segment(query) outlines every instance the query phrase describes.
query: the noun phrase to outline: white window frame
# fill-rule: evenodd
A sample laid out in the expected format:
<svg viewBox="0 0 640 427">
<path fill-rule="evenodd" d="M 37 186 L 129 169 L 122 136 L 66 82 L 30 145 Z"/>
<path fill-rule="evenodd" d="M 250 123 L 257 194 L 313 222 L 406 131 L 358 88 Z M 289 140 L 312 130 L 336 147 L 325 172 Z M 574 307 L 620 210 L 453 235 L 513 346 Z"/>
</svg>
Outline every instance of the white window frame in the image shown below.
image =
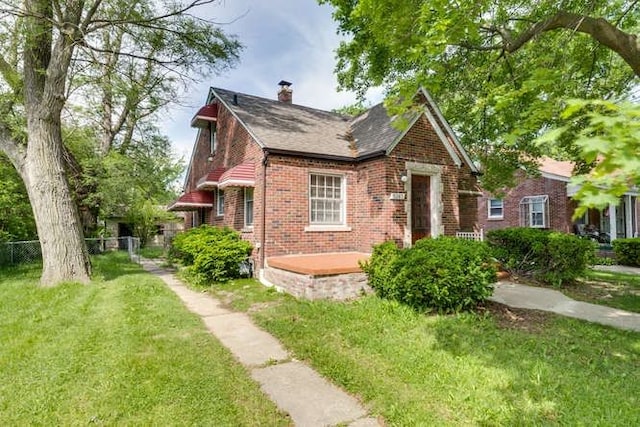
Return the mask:
<svg viewBox="0 0 640 427">
<path fill-rule="evenodd" d="M 253 206 L 254 208 L 254 188 L 250 187 L 244 187 L 244 224 L 246 228 L 252 228 L 254 222 L 253 218 L 254 214 Z M 248 215 L 249 211 L 248 207 L 249 201 L 251 205 L 251 216 Z M 250 194 L 250 198 L 247 197 L 248 194 Z"/>
<path fill-rule="evenodd" d="M 210 154 L 215 154 L 217 149 L 217 138 L 216 123 L 214 122 L 210 122 L 209 130 L 210 132 Z"/>
<path fill-rule="evenodd" d="M 343 174 L 330 173 L 321 171 L 311 171 L 309 174 L 309 185 L 308 183 L 309 193 L 308 197 L 309 201 L 309 221 L 310 227 L 321 229 L 329 229 L 333 227 L 346 227 L 346 207 L 347 203 L 346 194 L 346 176 Z M 321 202 L 334 203 L 337 201 L 339 205 L 338 211 L 339 215 L 339 221 L 320 221 L 314 218 L 314 214 L 313 210 L 314 202 Z M 326 197 L 312 196 L 313 192 L 314 194 L 312 181 L 314 176 L 324 180 L 323 188 L 326 190 L 329 189 L 326 182 L 327 178 L 335 179 L 339 179 L 340 189 L 339 188 L 340 194 L 339 198 L 331 197 Z"/>
<path fill-rule="evenodd" d="M 522 198 L 520 202 L 520 225 L 525 227 L 536 228 L 549 228 L 549 212 L 548 195 L 537 195 L 535 196 L 527 196 Z M 539 224 L 537 220 L 540 216 L 543 222 Z M 541 207 L 541 210 L 534 210 L 534 207 Z"/>
<path fill-rule="evenodd" d="M 502 199 L 494 198 L 490 198 L 487 202 L 488 219 L 504 219 L 504 200 Z M 500 210 L 500 214 L 492 214 L 492 209 L 497 209 L 499 208 Z M 500 207 L 492 206 L 492 202 L 496 201 L 494 202 L 500 202 Z"/>
<path fill-rule="evenodd" d="M 216 191 L 216 213 L 217 217 L 224 216 L 224 190 L 217 188 Z"/>
</svg>

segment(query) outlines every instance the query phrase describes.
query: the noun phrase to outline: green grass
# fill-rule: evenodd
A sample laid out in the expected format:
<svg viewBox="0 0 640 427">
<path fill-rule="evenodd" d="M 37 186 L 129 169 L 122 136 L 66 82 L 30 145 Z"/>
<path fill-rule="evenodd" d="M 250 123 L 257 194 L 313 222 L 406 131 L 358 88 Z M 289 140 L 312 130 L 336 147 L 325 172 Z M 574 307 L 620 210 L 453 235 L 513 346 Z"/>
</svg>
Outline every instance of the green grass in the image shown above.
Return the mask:
<svg viewBox="0 0 640 427">
<path fill-rule="evenodd" d="M 165 253 L 165 252 L 164 248 L 160 247 L 145 247 L 140 249 L 139 253 L 142 257 L 150 259 L 155 259 L 164 257 Z"/>
<path fill-rule="evenodd" d="M 288 425 L 289 421 L 260 391 L 244 369 L 205 329 L 200 319 L 186 310 L 176 296 L 159 280 L 126 261 L 126 255 L 113 254 L 94 258 L 95 279 L 90 285 L 64 284 L 54 288 L 37 287 L 39 266 L 21 266 L 0 271 L 0 425 L 88 425 Z"/>
<path fill-rule="evenodd" d="M 615 308 L 640 313 L 640 275 L 594 270 L 589 270 L 581 281 L 573 285 L 563 287 L 563 292 L 574 299 L 587 302 L 604 305 Z"/>
<path fill-rule="evenodd" d="M 450 316 L 430 316 L 419 314 L 400 304 L 369 296 L 355 302 L 343 303 L 325 301 L 307 302 L 289 298 L 271 299 L 277 296 L 256 285 L 249 293 L 251 302 L 245 305 L 259 324 L 275 335 L 300 359 L 307 361 L 324 375 L 362 399 L 374 414 L 382 416 L 389 425 L 581 425 L 624 426 L 637 424 L 640 390 L 640 334 L 617 330 L 549 314 L 537 328 L 503 328 L 491 312 Z M 239 289 L 233 303 L 239 307 L 244 289 Z M 540 322 L 540 316 L 531 316 Z"/>
</svg>

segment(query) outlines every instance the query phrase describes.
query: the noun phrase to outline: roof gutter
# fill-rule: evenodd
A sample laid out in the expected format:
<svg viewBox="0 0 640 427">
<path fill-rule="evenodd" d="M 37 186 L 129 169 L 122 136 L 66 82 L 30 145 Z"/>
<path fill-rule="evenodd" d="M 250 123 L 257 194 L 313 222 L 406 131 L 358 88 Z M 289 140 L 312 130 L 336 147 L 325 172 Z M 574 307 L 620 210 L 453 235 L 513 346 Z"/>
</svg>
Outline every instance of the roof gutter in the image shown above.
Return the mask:
<svg viewBox="0 0 640 427">
<path fill-rule="evenodd" d="M 386 153 L 385 149 L 372 153 L 366 154 L 362 156 L 354 157 L 339 156 L 316 153 L 310 153 L 291 150 L 287 150 L 268 148 L 264 148 L 265 153 L 276 155 L 301 157 L 306 158 L 326 160 L 339 162 L 350 163 L 363 161 L 378 157 L 384 156 Z"/>
</svg>

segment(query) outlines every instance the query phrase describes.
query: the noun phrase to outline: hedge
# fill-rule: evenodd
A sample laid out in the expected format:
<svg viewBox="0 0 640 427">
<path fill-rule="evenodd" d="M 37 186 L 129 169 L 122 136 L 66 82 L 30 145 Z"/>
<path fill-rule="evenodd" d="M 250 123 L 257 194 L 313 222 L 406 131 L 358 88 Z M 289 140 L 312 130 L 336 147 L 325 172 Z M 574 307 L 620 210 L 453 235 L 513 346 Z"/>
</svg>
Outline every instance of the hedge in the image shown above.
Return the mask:
<svg viewBox="0 0 640 427">
<path fill-rule="evenodd" d="M 640 267 L 640 238 L 624 238 L 611 241 L 617 262 L 623 265 Z"/>
<path fill-rule="evenodd" d="M 392 241 L 375 246 L 370 260 L 362 265 L 364 271 L 367 275 L 369 283 L 379 296 L 400 301 L 419 310 L 434 310 L 440 312 L 456 312 L 473 308 L 492 295 L 496 274 L 489 249 L 484 243 L 446 237 L 434 239 L 424 239 L 417 242 L 412 248 L 398 249 Z"/>
<path fill-rule="evenodd" d="M 193 274 L 195 281 L 201 284 L 209 284 L 213 282 L 221 282 L 240 276 L 240 263 L 247 260 L 252 251 L 252 247 L 250 243 L 242 239 L 239 233 L 227 227 L 216 227 L 203 225 L 177 235 L 172 242 L 169 253 L 170 258 L 178 261 L 188 267 L 188 271 Z"/>
<path fill-rule="evenodd" d="M 513 274 L 532 277 L 542 282 L 556 286 L 571 282 L 584 273 L 587 267 L 595 261 L 596 244 L 590 240 L 580 238 L 575 235 L 539 229 L 519 227 L 488 231 L 486 237 L 495 257 L 502 265 L 506 269 Z"/>
</svg>

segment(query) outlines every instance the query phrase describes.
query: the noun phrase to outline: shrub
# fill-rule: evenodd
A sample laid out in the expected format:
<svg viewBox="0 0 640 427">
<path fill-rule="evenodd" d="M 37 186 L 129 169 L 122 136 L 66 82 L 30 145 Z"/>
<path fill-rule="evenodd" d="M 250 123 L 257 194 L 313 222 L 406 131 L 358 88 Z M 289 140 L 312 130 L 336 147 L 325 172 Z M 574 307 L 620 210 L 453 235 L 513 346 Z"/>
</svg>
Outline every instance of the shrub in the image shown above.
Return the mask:
<svg viewBox="0 0 640 427">
<path fill-rule="evenodd" d="M 171 258 L 179 261 L 184 265 L 189 266 L 189 272 L 193 274 L 195 280 L 200 284 L 208 284 L 212 282 L 222 282 L 240 275 L 239 265 L 250 255 L 252 248 L 250 243 L 241 239 L 240 234 L 229 228 L 215 227 L 204 225 L 179 234 L 173 239 L 169 254 Z"/>
<path fill-rule="evenodd" d="M 390 291 L 389 287 L 394 275 L 393 268 L 400 251 L 397 246 L 393 241 L 388 241 L 374 246 L 371 258 L 366 262 L 359 264 L 367 276 L 369 285 L 382 297 L 387 297 Z"/>
<path fill-rule="evenodd" d="M 538 267 L 534 273 L 535 277 L 543 282 L 558 286 L 564 283 L 571 282 L 583 275 L 588 266 L 595 263 L 596 251 L 597 244 L 587 239 L 582 239 L 575 235 L 556 232 L 547 234 L 547 239 L 544 251 L 538 254 Z"/>
<path fill-rule="evenodd" d="M 362 266 L 371 285 L 380 296 L 397 300 L 419 310 L 431 309 L 441 312 L 453 312 L 472 308 L 492 295 L 492 284 L 497 279 L 488 247 L 484 243 L 444 237 L 436 239 L 424 239 L 417 242 L 413 248 L 398 250 L 393 243 L 384 243 L 375 247 L 370 261 Z"/>
<path fill-rule="evenodd" d="M 557 286 L 570 282 L 582 275 L 587 267 L 595 261 L 596 244 L 588 239 L 582 239 L 574 235 L 544 230 L 529 228 L 514 227 L 498 230 L 493 230 L 487 233 L 487 239 L 497 260 L 510 272 L 520 275 L 529 275 L 543 282 Z"/>
<path fill-rule="evenodd" d="M 615 255 L 618 262 L 623 265 L 634 266 L 640 266 L 640 238 L 626 238 L 622 239 L 617 239 L 612 241 L 612 244 Z"/>
<path fill-rule="evenodd" d="M 487 241 L 492 249 L 493 255 L 502 265 L 507 270 L 513 273 L 522 274 L 527 274 L 532 272 L 539 268 L 536 264 L 538 260 L 538 255 L 544 251 L 547 236 L 549 232 L 539 229 L 519 227 L 501 229 L 489 231 L 486 235 Z"/>
</svg>

